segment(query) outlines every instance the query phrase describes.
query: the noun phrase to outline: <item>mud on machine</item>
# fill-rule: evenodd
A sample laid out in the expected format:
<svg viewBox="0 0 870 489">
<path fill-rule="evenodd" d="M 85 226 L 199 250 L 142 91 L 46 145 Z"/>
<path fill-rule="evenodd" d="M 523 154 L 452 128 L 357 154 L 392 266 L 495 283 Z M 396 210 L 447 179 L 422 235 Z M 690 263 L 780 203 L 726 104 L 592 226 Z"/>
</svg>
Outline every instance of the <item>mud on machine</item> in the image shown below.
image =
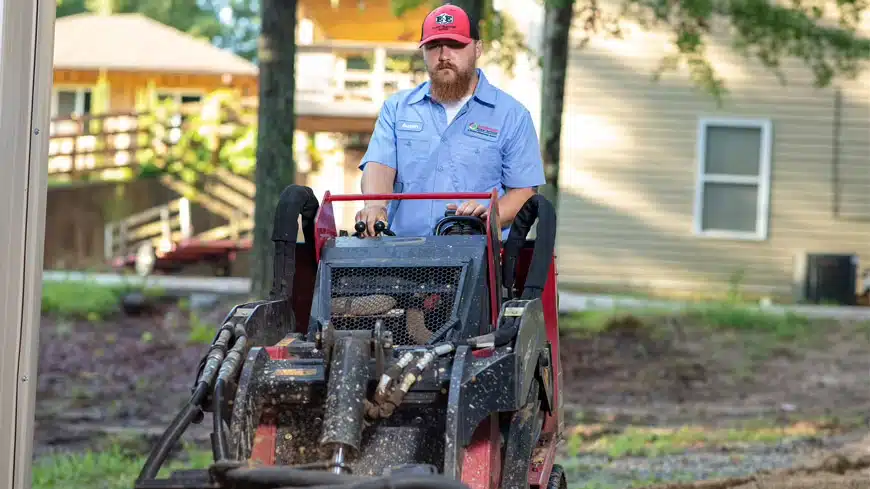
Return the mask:
<svg viewBox="0 0 870 489">
<path fill-rule="evenodd" d="M 563 431 L 555 259 L 556 214 L 553 205 L 540 194 L 527 200 L 502 243 L 498 226 L 497 193 L 349 195 L 325 194 L 320 203 L 308 187 L 292 185 L 284 190 L 277 205 L 272 239 L 274 243 L 273 284 L 268 298 L 234 306 L 220 326 L 196 373 L 191 398 L 152 449 L 134 489 L 227 489 L 295 487 L 359 489 L 381 488 L 566 488 L 564 472 L 554 459 Z M 399 237 L 378 222 L 376 237 L 362 237 L 360 222 L 351 235 L 336 230 L 332 202 L 372 200 L 489 200 L 487 218 L 445 215 L 428 237 Z M 206 412 L 211 416 L 214 463 L 207 469 L 175 471 L 167 478 L 156 477 L 172 448 L 190 424 L 203 422 Z M 527 239 L 530 228 L 537 222 L 536 240 Z M 296 242 L 300 217 L 304 242 Z"/>
</svg>

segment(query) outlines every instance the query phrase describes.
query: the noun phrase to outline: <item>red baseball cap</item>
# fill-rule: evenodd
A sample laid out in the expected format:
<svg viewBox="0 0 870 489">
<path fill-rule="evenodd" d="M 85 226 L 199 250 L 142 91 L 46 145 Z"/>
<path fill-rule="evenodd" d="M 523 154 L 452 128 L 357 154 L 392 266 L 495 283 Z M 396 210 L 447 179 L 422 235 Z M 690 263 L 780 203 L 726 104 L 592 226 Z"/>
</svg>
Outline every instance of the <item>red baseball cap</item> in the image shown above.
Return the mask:
<svg viewBox="0 0 870 489">
<path fill-rule="evenodd" d="M 472 22 L 468 14 L 460 7 L 450 4 L 445 4 L 435 9 L 428 14 L 423 23 L 419 47 L 436 40 L 451 40 L 462 43 L 467 44 L 479 39 L 478 27 L 476 22 Z"/>
</svg>

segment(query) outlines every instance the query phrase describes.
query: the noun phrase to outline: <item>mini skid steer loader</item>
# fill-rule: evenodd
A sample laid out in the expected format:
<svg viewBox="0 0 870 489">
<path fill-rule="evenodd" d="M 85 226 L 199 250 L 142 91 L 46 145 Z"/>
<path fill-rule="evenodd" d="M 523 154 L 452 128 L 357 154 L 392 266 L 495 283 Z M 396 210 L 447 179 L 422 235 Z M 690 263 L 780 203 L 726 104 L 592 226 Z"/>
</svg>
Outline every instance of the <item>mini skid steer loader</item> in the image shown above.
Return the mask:
<svg viewBox="0 0 870 489">
<path fill-rule="evenodd" d="M 528 200 L 517 216 L 504 243 L 498 226 L 497 193 L 349 195 L 325 195 L 320 204 L 309 187 L 291 185 L 284 190 L 277 206 L 272 237 L 275 246 L 273 283 L 269 298 L 235 306 L 225 318 L 199 367 L 189 401 L 156 443 L 135 484 L 135 489 L 262 489 L 298 487 L 356 489 L 392 488 L 451 489 L 566 489 L 565 473 L 554 461 L 563 430 L 555 261 L 556 214 L 551 203 L 538 194 Z M 428 237 L 398 237 L 381 222 L 375 224 L 376 237 L 364 237 L 365 223 L 356 223 L 354 234 L 336 231 L 332 202 L 428 199 L 435 201 L 489 200 L 489 211 L 485 219 L 447 213 Z M 157 473 L 188 425 L 203 422 L 205 412 L 211 413 L 213 463 L 208 469 L 175 471 L 162 480 Z M 535 241 L 526 236 L 537 221 Z M 305 242 L 297 241 L 300 219 Z"/>
</svg>

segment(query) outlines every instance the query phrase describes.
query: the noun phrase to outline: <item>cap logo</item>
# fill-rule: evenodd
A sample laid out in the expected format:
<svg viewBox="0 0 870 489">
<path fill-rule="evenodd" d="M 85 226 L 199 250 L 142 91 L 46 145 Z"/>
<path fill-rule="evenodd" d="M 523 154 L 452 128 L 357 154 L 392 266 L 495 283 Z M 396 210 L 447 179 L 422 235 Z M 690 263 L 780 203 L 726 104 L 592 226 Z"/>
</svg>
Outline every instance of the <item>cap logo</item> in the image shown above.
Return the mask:
<svg viewBox="0 0 870 489">
<path fill-rule="evenodd" d="M 444 13 L 443 13 L 436 16 L 436 24 L 442 25 L 446 25 L 453 24 L 454 22 L 454 17 L 451 15 Z"/>
</svg>

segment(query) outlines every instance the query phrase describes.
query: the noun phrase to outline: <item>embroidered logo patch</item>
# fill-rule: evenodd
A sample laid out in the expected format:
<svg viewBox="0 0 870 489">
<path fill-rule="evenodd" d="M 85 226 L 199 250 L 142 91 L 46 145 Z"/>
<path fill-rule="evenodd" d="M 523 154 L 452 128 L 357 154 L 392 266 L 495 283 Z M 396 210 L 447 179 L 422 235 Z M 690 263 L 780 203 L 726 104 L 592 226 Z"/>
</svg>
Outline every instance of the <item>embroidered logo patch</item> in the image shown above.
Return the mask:
<svg viewBox="0 0 870 489">
<path fill-rule="evenodd" d="M 441 14 L 437 16 L 436 17 L 436 24 L 441 25 L 446 25 L 453 24 L 454 22 L 454 17 L 451 15 L 444 13 Z"/>
<path fill-rule="evenodd" d="M 477 123 L 471 122 L 467 128 L 468 132 L 482 136 L 491 139 L 496 139 L 499 133 L 499 129 L 494 128 L 486 126 Z"/>
</svg>

